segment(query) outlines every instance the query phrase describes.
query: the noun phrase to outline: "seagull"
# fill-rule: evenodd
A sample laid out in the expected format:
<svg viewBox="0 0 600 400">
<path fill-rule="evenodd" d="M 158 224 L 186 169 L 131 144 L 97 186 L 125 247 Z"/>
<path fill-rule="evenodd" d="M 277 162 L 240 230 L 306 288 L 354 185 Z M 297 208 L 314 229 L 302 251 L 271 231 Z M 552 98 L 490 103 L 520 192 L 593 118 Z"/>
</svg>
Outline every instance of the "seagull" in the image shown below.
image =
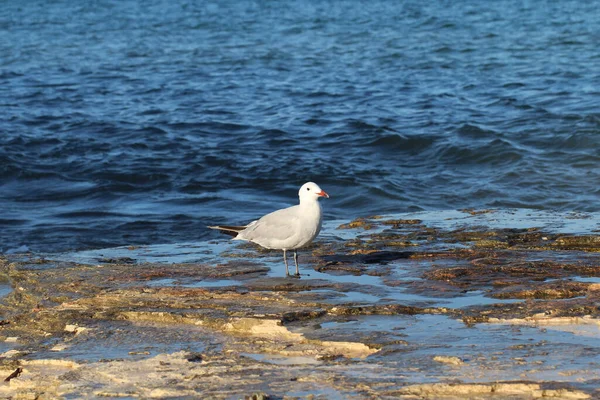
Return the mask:
<svg viewBox="0 0 600 400">
<path fill-rule="evenodd" d="M 290 276 L 287 260 L 287 250 L 293 250 L 296 269 L 295 277 L 300 277 L 297 256 L 297 250 L 310 244 L 318 235 L 322 226 L 322 209 L 318 200 L 322 197 L 329 198 L 328 194 L 315 183 L 307 182 L 298 190 L 299 204 L 272 212 L 244 226 L 208 226 L 208 228 L 215 229 L 232 236 L 234 240 L 242 240 L 255 243 L 264 248 L 282 250 L 286 269 L 286 276 Z"/>
</svg>

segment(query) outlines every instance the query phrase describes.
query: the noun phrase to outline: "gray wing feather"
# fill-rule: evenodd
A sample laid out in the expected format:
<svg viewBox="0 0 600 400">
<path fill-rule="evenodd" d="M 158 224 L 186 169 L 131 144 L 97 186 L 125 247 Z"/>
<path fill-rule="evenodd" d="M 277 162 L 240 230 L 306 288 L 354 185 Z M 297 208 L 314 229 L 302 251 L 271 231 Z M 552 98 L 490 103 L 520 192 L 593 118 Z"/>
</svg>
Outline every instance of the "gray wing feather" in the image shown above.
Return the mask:
<svg viewBox="0 0 600 400">
<path fill-rule="evenodd" d="M 293 236 L 297 231 L 298 217 L 297 206 L 293 206 L 288 208 L 279 210 L 266 215 L 248 226 L 245 230 L 240 233 L 241 238 L 251 241 L 255 241 L 260 244 L 266 240 L 285 240 Z"/>
</svg>

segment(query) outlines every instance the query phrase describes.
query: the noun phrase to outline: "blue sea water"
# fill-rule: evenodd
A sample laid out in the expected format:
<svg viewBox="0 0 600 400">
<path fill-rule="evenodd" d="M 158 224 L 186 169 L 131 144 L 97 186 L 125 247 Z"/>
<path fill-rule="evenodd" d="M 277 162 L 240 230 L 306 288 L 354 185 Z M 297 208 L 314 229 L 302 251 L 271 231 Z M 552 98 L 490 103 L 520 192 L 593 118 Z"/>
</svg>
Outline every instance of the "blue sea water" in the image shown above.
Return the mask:
<svg viewBox="0 0 600 400">
<path fill-rule="evenodd" d="M 591 1 L 383 1 L 187 1 L 179 0 L 67 1 L 33 0 L 25 2 L 1 2 L 0 14 L 0 252 L 25 245 L 36 252 L 209 239 L 215 236 L 205 225 L 221 223 L 242 223 L 297 201 L 297 188 L 307 180 L 318 182 L 332 197 L 323 204 L 327 218 L 345 218 L 390 212 L 492 207 L 600 211 L 600 45 L 600 8 Z"/>
</svg>

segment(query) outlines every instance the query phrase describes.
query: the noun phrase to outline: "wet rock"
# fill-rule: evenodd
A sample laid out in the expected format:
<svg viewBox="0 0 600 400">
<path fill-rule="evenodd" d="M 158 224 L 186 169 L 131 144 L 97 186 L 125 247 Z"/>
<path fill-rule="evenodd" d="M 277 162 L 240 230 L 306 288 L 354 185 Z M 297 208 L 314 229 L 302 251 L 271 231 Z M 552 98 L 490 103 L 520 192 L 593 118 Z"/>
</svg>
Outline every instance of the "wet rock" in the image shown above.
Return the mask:
<svg viewBox="0 0 600 400">
<path fill-rule="evenodd" d="M 341 224 L 337 229 L 352 229 L 361 228 L 365 230 L 369 230 L 374 228 L 374 224 L 370 223 L 368 219 L 363 218 L 359 218 L 355 220 L 345 224 Z"/>
<path fill-rule="evenodd" d="M 327 261 L 330 265 L 334 265 L 337 263 L 363 263 L 367 264 L 384 263 L 401 259 L 405 259 L 409 258 L 415 254 L 414 252 L 404 251 L 382 251 L 375 250 L 371 251 L 355 252 L 351 254 L 344 255 L 322 256 L 323 260 Z"/>
<path fill-rule="evenodd" d="M 330 309 L 329 313 L 336 315 L 411 315 L 427 313 L 438 313 L 443 311 L 435 309 L 427 309 L 416 307 L 394 304 L 389 305 L 379 305 L 357 306 L 337 306 Z"/>
<path fill-rule="evenodd" d="M 573 282 L 567 282 L 561 281 L 561 282 L 546 284 L 531 284 L 530 287 L 523 287 L 523 285 L 512 285 L 509 289 L 505 289 L 493 294 L 493 298 L 504 299 L 565 299 L 574 298 L 586 295 L 589 284 Z"/>
<path fill-rule="evenodd" d="M 73 333 L 74 335 L 78 335 L 86 331 L 88 328 L 72 324 L 69 324 L 65 326 L 65 332 Z"/>
<path fill-rule="evenodd" d="M 0 257 L 0 273 L 14 290 L 1 299 L 0 322 L 0 369 L 5 377 L 22 366 L 24 373 L 0 389 L 0 397 L 14 397 L 16 392 L 34 398 L 43 391 L 50 398 L 95 396 L 232 398 L 248 392 L 282 398 L 288 393 L 314 393 L 333 398 L 532 398 L 541 396 L 561 398 L 587 398 L 600 378 L 592 358 L 586 359 L 583 351 L 600 354 L 593 332 L 600 319 L 600 262 L 595 235 L 567 235 L 540 227 L 526 228 L 489 228 L 484 224 L 486 216 L 502 221 L 507 213 L 471 210 L 440 222 L 417 218 L 367 218 L 355 221 L 302 253 L 302 279 L 285 279 L 275 270 L 282 267 L 280 254 L 245 244 L 214 253 L 204 248 L 179 250 L 197 252 L 190 262 L 144 262 L 153 249 L 144 246 L 105 253 L 106 264 L 88 263 L 18 255 L 11 261 Z M 551 331 L 581 336 L 561 341 L 562 336 Z M 422 385 L 423 378 L 436 383 Z"/>
<path fill-rule="evenodd" d="M 305 310 L 289 312 L 284 313 L 281 320 L 282 323 L 286 323 L 298 321 L 302 321 L 315 319 L 325 315 L 327 312 L 321 309 L 316 310 Z"/>
<path fill-rule="evenodd" d="M 453 356 L 440 356 L 438 355 L 433 358 L 434 361 L 445 364 L 459 366 L 464 364 L 463 359 L 462 361 L 459 357 Z"/>
<path fill-rule="evenodd" d="M 23 354 L 21 351 L 15 350 L 9 350 L 3 353 L 0 353 L 0 359 L 5 359 L 14 358 L 19 356 Z"/>
<path fill-rule="evenodd" d="M 559 249 L 572 250 L 600 251 L 600 236 L 596 235 L 592 236 L 588 235 L 583 235 L 579 236 L 562 236 L 557 238 L 553 244 L 554 247 Z"/>
<path fill-rule="evenodd" d="M 135 259 L 128 257 L 121 257 L 119 258 L 99 258 L 97 261 L 100 263 L 123 264 L 135 264 L 137 261 Z"/>
<path fill-rule="evenodd" d="M 417 225 L 422 224 L 422 221 L 418 219 L 389 219 L 391 220 L 386 220 L 382 221 L 382 224 L 387 225 L 399 226 L 400 225 Z"/>
<path fill-rule="evenodd" d="M 268 394 L 264 393 L 252 393 L 254 394 L 244 396 L 244 399 L 247 400 L 268 400 L 271 398 Z"/>
<path fill-rule="evenodd" d="M 190 353 L 187 357 L 187 361 L 192 362 L 202 362 L 204 357 L 203 356 L 202 354 L 198 353 Z"/>
</svg>

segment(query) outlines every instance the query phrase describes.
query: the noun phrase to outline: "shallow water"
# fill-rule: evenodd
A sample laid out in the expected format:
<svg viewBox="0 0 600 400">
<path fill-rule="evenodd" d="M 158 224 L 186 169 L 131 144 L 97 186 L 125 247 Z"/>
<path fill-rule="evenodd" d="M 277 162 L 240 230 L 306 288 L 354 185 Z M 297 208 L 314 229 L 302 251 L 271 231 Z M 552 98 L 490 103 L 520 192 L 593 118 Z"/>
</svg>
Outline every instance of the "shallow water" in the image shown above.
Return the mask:
<svg viewBox="0 0 600 400">
<path fill-rule="evenodd" d="M 0 298 L 5 296 L 11 292 L 12 290 L 11 286 L 7 284 L 0 283 Z"/>
<path fill-rule="evenodd" d="M 260 362 L 266 362 L 274 364 L 283 365 L 311 365 L 320 364 L 321 362 L 317 360 L 313 357 L 307 356 L 295 356 L 289 357 L 272 355 L 264 354 L 258 354 L 242 353 L 243 356 L 248 357 Z"/>
<path fill-rule="evenodd" d="M 484 290 L 442 292 L 437 295 L 429 289 L 424 291 L 417 285 L 423 280 L 421 274 L 432 266 L 428 261 L 407 259 L 389 262 L 390 272 L 383 276 L 363 274 L 357 275 L 341 271 L 330 271 L 320 272 L 304 264 L 306 254 L 300 250 L 300 267 L 302 281 L 315 284 L 315 288 L 299 292 L 297 296 L 316 298 L 332 304 L 342 303 L 377 304 L 397 303 L 405 305 L 423 307 L 440 307 L 456 309 L 482 305 L 515 303 L 523 300 L 491 298 Z M 46 255 L 48 259 L 99 265 L 103 262 L 129 262 L 134 270 L 139 263 L 179 263 L 190 264 L 189 269 L 194 270 L 194 263 L 213 265 L 223 265 L 228 262 L 243 261 L 269 268 L 268 270 L 254 275 L 204 279 L 184 278 L 173 279 L 163 278 L 148 281 L 146 285 L 156 287 L 176 286 L 180 287 L 203 288 L 251 287 L 255 290 L 260 290 L 260 285 L 270 281 L 282 279 L 285 271 L 281 253 L 277 251 L 261 254 L 239 242 L 224 239 L 217 241 L 113 248 Z M 473 229 L 536 228 L 555 234 L 591 234 L 600 226 L 600 215 L 596 213 L 579 214 L 526 210 L 497 211 L 473 214 L 466 211 L 442 211 L 407 213 L 389 215 L 385 218 L 405 220 L 419 219 L 428 226 L 448 231 L 460 229 Z M 370 230 L 354 229 L 338 229 L 339 221 L 329 221 L 324 226 L 321 241 L 336 240 L 341 237 L 348 239 L 381 232 L 385 228 L 379 227 Z M 427 245 L 430 250 L 446 250 L 458 244 L 442 242 Z M 599 278 L 589 277 L 572 277 L 573 281 L 596 282 Z M 319 288 L 322 281 L 329 287 Z"/>
<path fill-rule="evenodd" d="M 445 2 L 374 1 L 364 2 L 300 0 L 288 2 L 172 2 L 164 0 L 72 3 L 39 0 L 5 4 L 0 19 L 4 39 L 0 44 L 0 107 L 0 253 L 23 247 L 42 252 L 148 244 L 199 241 L 217 237 L 204 226 L 225 222 L 244 223 L 275 209 L 295 203 L 297 188 L 306 180 L 318 181 L 332 196 L 324 205 L 327 219 L 407 211 L 499 207 L 599 211 L 598 195 L 600 134 L 597 6 L 588 1 L 523 3 L 515 0 L 485 3 L 470 0 L 456 5 Z"/>
<path fill-rule="evenodd" d="M 467 211 L 426 211 L 383 215 L 385 218 L 407 220 L 418 219 L 430 227 L 448 230 L 476 228 L 484 226 L 490 229 L 502 229 L 507 228 L 518 229 L 539 228 L 559 234 L 595 234 L 600 228 L 600 212 L 583 213 L 542 211 L 538 210 L 510 209 L 472 214 Z M 220 264 L 229 260 L 232 253 L 240 243 L 228 240 L 228 236 L 221 236 L 218 240 L 135 246 L 129 246 L 61 253 L 47 254 L 45 258 L 91 264 L 101 263 L 107 260 L 122 260 L 135 263 L 211 263 Z M 331 220 L 324 223 L 322 232 L 316 241 L 347 240 L 359 238 L 364 235 L 380 233 L 387 228 L 380 226 L 365 231 L 350 229 L 337 229 L 341 224 L 349 222 L 342 220 Z M 284 269 L 282 254 L 276 250 L 259 260 L 270 268 L 268 277 L 280 277 Z M 421 279 L 413 273 L 415 264 L 409 266 L 401 265 L 396 266 L 394 279 L 398 281 L 415 281 Z M 350 275 L 340 275 L 324 274 L 312 270 L 306 275 L 312 279 L 332 279 L 338 282 L 355 282 L 357 278 Z M 381 280 L 378 276 L 361 275 L 360 284 L 381 285 Z M 443 244 L 443 248 L 464 247 L 464 243 Z M 210 281 L 197 284 L 210 286 Z M 300 250 L 299 254 L 302 258 L 304 250 Z M 290 255 L 288 262 L 294 264 Z M 195 282 L 186 284 L 196 286 Z M 222 283 L 216 282 L 217 287 Z"/>
<path fill-rule="evenodd" d="M 158 280 L 154 280 L 148 283 L 148 286 L 165 287 L 173 286 L 186 287 L 195 287 L 214 288 L 232 286 L 237 286 L 242 284 L 242 282 L 236 280 L 224 279 L 220 279 L 216 280 L 212 279 L 189 283 L 182 282 L 171 279 L 160 279 Z"/>
<path fill-rule="evenodd" d="M 579 213 L 516 209 L 492 210 L 480 213 L 471 213 L 467 210 L 433 211 L 384 214 L 383 218 L 406 220 L 418 219 L 428 226 L 448 230 L 483 227 L 490 229 L 512 228 L 516 229 L 539 228 L 559 234 L 594 234 L 600 227 L 600 212 Z M 226 260 L 222 255 L 230 256 L 229 251 L 239 246 L 240 242 L 228 240 L 228 236 L 220 236 L 218 240 L 195 242 L 184 242 L 173 244 L 157 244 L 142 246 L 129 246 L 49 254 L 45 256 L 51 259 L 74 261 L 81 263 L 94 264 L 106 259 L 130 258 L 138 262 L 156 262 L 175 263 L 221 261 Z M 352 229 L 337 229 L 341 224 L 349 222 L 345 220 L 332 220 L 324 222 L 322 231 L 316 241 L 341 240 L 348 240 L 363 236 L 382 232 L 386 227 L 378 226 L 365 231 Z M 277 259 L 277 263 L 283 264 L 282 253 L 273 250 L 273 260 Z M 377 277 L 366 278 L 377 282 Z M 301 256 L 303 250 L 299 250 Z"/>
<path fill-rule="evenodd" d="M 443 375 L 446 380 L 459 379 L 465 382 L 485 382 L 515 379 L 530 380 L 550 380 L 558 382 L 592 382 L 600 377 L 597 369 L 600 352 L 600 340 L 597 335 L 582 335 L 576 330 L 571 332 L 566 328 L 547 326 L 541 328 L 529 326 L 515 326 L 500 324 L 479 324 L 472 327 L 446 316 L 436 315 L 420 315 L 416 316 L 359 316 L 337 322 L 322 323 L 312 329 L 305 327 L 291 329 L 300 331 L 308 337 L 328 338 L 332 340 L 375 335 L 385 342 L 403 341 L 399 344 L 389 344 L 384 350 L 369 357 L 367 361 L 390 369 L 390 373 L 399 368 L 402 372 L 401 381 L 435 382 Z M 433 361 L 434 356 L 456 357 L 464 364 L 452 365 Z M 599 330 L 597 326 L 591 329 Z"/>
<path fill-rule="evenodd" d="M 164 353 L 172 353 L 183 349 L 192 352 L 203 352 L 211 338 L 205 331 L 188 326 L 180 326 L 174 325 L 166 327 L 164 325 L 138 324 L 111 322 L 112 323 L 96 326 L 92 325 L 87 327 L 85 332 L 74 337 L 56 349 L 56 356 L 61 358 L 85 362 L 93 362 L 120 359 L 139 359 L 152 357 Z M 32 357 L 47 357 L 47 354 L 39 354 Z"/>
</svg>

